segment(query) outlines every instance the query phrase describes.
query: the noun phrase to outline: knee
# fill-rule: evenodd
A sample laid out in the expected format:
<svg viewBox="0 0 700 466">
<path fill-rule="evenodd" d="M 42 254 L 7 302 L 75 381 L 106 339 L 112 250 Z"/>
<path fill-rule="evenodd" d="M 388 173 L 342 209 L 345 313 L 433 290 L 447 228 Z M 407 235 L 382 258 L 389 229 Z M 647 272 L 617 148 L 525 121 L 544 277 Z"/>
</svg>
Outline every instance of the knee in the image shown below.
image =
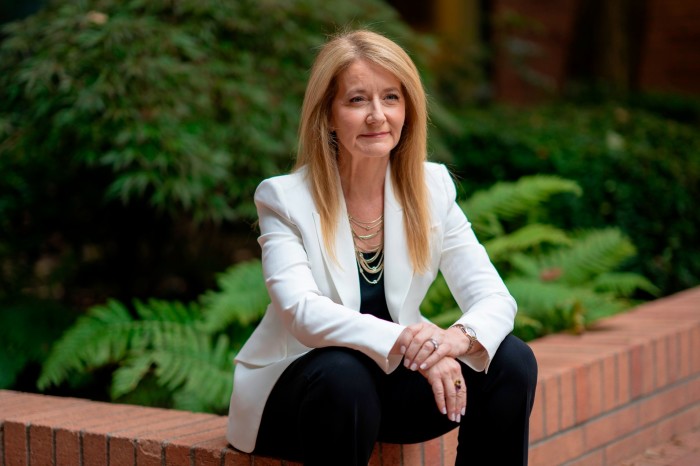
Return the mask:
<svg viewBox="0 0 700 466">
<path fill-rule="evenodd" d="M 529 393 L 534 393 L 537 380 L 538 367 L 536 359 L 531 348 L 521 340 L 512 335 L 508 335 L 499 347 L 489 370 L 496 370 L 505 378 L 512 387 L 519 387 Z"/>
<path fill-rule="evenodd" d="M 333 400 L 335 404 L 354 405 L 359 402 L 365 404 L 377 397 L 377 390 L 371 365 L 372 361 L 365 361 L 366 357 L 358 352 L 341 348 L 326 348 L 319 351 L 319 363 L 309 378 L 309 391 L 316 397 L 322 397 Z"/>
</svg>

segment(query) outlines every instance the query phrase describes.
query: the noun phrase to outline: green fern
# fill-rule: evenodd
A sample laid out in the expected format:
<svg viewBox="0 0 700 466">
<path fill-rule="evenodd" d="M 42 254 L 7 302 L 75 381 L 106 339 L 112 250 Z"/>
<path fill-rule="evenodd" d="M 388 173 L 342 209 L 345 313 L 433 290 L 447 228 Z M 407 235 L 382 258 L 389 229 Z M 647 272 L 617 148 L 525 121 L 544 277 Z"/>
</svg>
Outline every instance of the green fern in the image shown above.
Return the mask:
<svg viewBox="0 0 700 466">
<path fill-rule="evenodd" d="M 580 235 L 569 249 L 558 249 L 547 255 L 541 257 L 540 262 L 542 269 L 557 268 L 561 270 L 561 280 L 572 284 L 588 282 L 600 274 L 608 272 L 622 265 L 624 261 L 634 256 L 636 252 L 633 244 L 617 229 L 610 228 L 584 232 Z"/>
<path fill-rule="evenodd" d="M 66 380 L 72 371 L 81 372 L 87 372 L 93 369 L 121 359 L 125 357 L 129 345 L 130 335 L 127 329 L 133 324 L 134 320 L 125 306 L 117 301 L 111 300 L 104 305 L 91 308 L 86 315 L 80 318 L 54 345 L 49 356 L 44 363 L 37 385 L 41 391 L 51 385 L 56 385 Z"/>
<path fill-rule="evenodd" d="M 199 298 L 205 314 L 204 325 L 208 331 L 219 331 L 224 329 L 232 323 L 237 323 L 243 326 L 252 325 L 261 318 L 268 303 L 267 291 L 263 279 L 261 262 L 256 260 L 237 264 L 217 277 L 218 291 L 209 291 Z"/>
<path fill-rule="evenodd" d="M 516 183 L 499 183 L 488 190 L 476 193 L 469 199 L 461 203 L 491 258 L 504 277 L 507 285 L 519 305 L 519 312 L 516 317 L 515 332 L 527 340 L 544 334 L 563 330 L 582 331 L 594 320 L 628 309 L 632 303 L 629 299 L 638 289 L 653 294 L 657 289 L 643 277 L 636 274 L 616 272 L 636 251 L 629 239 L 618 230 L 613 228 L 588 231 L 571 234 L 539 220 L 546 212 L 545 203 L 552 195 L 565 193 L 580 195 L 581 191 L 575 182 L 552 176 L 524 177 Z M 421 307 L 422 312 L 437 324 L 443 326 L 451 325 L 461 314 L 442 277 L 438 277 Z"/>
<path fill-rule="evenodd" d="M 481 239 L 502 234 L 501 220 L 510 220 L 520 217 L 529 216 L 547 200 L 554 195 L 568 193 L 580 195 L 582 191 L 576 182 L 549 175 L 536 175 L 522 178 L 518 181 L 513 183 L 504 182 L 498 183 L 488 190 L 478 192 L 461 203 L 461 207 L 467 214 L 477 234 L 484 235 Z"/>
<path fill-rule="evenodd" d="M 483 243 L 492 261 L 496 262 L 507 259 L 512 253 L 539 247 L 546 244 L 553 245 L 570 245 L 571 241 L 566 232 L 550 225 L 545 225 L 537 223 L 527 225 L 509 234 L 496 237 Z"/>
<path fill-rule="evenodd" d="M 123 304 L 112 300 L 104 305 L 92 307 L 54 346 L 42 370 L 38 384 L 40 389 L 65 382 L 73 373 L 85 373 L 109 365 L 115 365 L 109 394 L 115 400 L 158 404 L 197 411 L 224 412 L 228 404 L 232 386 L 233 361 L 235 356 L 234 346 L 226 333 L 232 324 L 250 324 L 262 315 L 267 298 L 259 260 L 235 265 L 219 277 L 220 290 L 208 292 L 196 302 L 187 304 L 175 301 L 150 300 L 146 302 L 134 301 L 132 311 Z"/>
</svg>

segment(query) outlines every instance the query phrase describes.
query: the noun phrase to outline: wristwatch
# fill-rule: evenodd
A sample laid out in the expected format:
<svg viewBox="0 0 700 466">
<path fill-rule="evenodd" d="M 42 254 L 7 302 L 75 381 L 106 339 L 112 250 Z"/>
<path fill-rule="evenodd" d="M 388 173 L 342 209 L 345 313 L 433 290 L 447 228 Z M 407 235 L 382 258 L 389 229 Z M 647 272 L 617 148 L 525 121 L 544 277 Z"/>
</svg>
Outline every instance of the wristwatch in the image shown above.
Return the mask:
<svg viewBox="0 0 700 466">
<path fill-rule="evenodd" d="M 462 332 L 469 340 L 469 345 L 467 350 L 465 354 L 469 353 L 473 347 L 475 342 L 477 341 L 477 336 L 475 330 L 470 327 L 460 324 L 456 324 L 452 326 L 455 327 L 462 331 Z"/>
</svg>

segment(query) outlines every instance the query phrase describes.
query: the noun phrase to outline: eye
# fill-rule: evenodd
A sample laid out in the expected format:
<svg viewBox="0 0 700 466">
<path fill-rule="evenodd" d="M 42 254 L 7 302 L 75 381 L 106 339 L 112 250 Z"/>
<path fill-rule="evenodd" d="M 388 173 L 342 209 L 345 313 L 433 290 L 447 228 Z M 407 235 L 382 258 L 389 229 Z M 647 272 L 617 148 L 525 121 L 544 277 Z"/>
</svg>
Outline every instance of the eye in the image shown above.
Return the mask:
<svg viewBox="0 0 700 466">
<path fill-rule="evenodd" d="M 398 101 L 400 98 L 401 97 L 397 94 L 391 93 L 393 94 L 388 94 L 385 98 L 388 100 L 394 100 Z"/>
<path fill-rule="evenodd" d="M 365 99 L 361 96 L 354 96 L 356 97 L 352 97 L 350 100 L 351 103 L 359 103 L 363 101 Z"/>
</svg>

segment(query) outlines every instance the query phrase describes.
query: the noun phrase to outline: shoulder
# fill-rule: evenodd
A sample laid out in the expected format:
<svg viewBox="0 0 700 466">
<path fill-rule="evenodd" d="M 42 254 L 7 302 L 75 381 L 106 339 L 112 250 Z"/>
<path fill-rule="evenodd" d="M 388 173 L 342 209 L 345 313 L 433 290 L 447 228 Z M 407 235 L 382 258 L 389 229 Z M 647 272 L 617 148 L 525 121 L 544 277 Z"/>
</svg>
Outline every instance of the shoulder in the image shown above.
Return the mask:
<svg viewBox="0 0 700 466">
<path fill-rule="evenodd" d="M 310 192 L 306 175 L 306 170 L 303 168 L 289 174 L 272 177 L 264 180 L 257 187 L 254 197 L 256 205 L 265 205 L 279 211 L 287 209 L 287 206 L 302 205 L 308 207 L 308 202 L 312 202 L 312 197 Z"/>
<path fill-rule="evenodd" d="M 424 162 L 426 182 L 432 197 L 446 197 L 448 201 L 455 199 L 456 193 L 454 179 L 445 165 L 440 163 L 430 162 Z"/>
</svg>

